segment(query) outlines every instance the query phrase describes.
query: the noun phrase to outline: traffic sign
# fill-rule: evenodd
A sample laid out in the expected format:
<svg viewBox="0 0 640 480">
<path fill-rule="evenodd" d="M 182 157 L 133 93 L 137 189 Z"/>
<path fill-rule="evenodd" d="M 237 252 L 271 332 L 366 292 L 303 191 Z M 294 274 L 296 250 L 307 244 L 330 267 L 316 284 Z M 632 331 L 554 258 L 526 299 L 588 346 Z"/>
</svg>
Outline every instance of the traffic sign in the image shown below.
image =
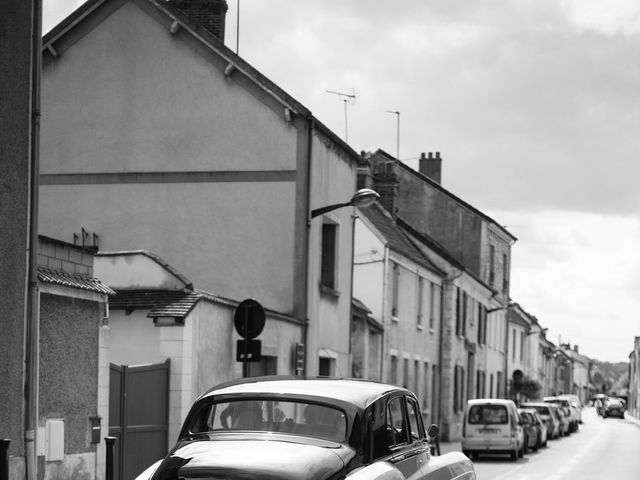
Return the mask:
<svg viewBox="0 0 640 480">
<path fill-rule="evenodd" d="M 263 331 L 265 324 L 265 313 L 264 309 L 260 303 L 254 299 L 245 299 L 237 307 L 234 316 L 234 323 L 236 330 L 241 337 L 247 339 L 254 339 Z"/>
<path fill-rule="evenodd" d="M 261 340 L 249 340 L 245 339 L 243 340 L 237 340 L 236 361 L 241 362 L 257 362 L 261 360 Z"/>
</svg>

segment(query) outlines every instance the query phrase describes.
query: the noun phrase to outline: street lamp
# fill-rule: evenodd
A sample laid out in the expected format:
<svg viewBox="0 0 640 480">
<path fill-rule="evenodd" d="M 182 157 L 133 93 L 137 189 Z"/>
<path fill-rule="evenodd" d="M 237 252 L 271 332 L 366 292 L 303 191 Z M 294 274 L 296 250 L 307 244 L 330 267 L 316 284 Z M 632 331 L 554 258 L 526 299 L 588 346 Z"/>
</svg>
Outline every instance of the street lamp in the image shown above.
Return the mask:
<svg viewBox="0 0 640 480">
<path fill-rule="evenodd" d="M 349 202 L 334 204 L 319 208 L 311 211 L 311 218 L 314 218 L 320 215 L 339 208 L 347 206 L 365 207 L 369 206 L 379 199 L 380 195 L 373 190 L 365 188 L 357 191 L 352 197 Z"/>
</svg>

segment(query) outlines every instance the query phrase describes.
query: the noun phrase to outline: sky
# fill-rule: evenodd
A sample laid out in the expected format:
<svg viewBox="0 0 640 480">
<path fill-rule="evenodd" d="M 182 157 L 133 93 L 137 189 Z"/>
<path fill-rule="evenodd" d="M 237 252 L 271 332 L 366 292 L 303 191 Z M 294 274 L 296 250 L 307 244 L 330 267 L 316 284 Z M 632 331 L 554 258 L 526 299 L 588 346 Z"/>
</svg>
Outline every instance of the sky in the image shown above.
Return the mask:
<svg viewBox="0 0 640 480">
<path fill-rule="evenodd" d="M 397 0 L 228 0 L 225 44 L 310 110 L 313 115 L 358 151 L 383 149 L 417 170 L 420 152 L 440 152 L 443 159 L 442 186 L 502 224 L 519 239 L 512 247 L 511 298 L 539 320 L 551 342 L 578 345 L 581 354 L 603 361 L 626 362 L 640 331 L 640 130 L 640 3 L 636 0 Z M 45 33 L 84 2 L 71 0 L 43 0 L 43 29 Z"/>
</svg>

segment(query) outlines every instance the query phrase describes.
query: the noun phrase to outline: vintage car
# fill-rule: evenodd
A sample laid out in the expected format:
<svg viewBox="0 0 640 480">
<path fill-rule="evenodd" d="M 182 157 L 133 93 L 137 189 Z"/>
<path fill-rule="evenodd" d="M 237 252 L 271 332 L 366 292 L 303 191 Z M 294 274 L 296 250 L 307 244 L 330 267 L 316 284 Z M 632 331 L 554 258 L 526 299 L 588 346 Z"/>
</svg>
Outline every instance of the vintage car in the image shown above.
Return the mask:
<svg viewBox="0 0 640 480">
<path fill-rule="evenodd" d="M 241 479 L 285 480 L 292 479 L 345 479 L 352 480 L 399 479 L 451 479 L 470 480 L 476 478 L 472 462 L 460 452 L 452 452 L 441 455 L 432 454 L 430 441 L 439 433 L 436 424 L 425 430 L 416 396 L 407 389 L 371 381 L 344 379 L 285 377 L 256 377 L 229 382 L 212 388 L 197 399 L 186 418 L 176 444 L 165 458 L 155 463 L 138 476 L 136 480 Z"/>
</svg>

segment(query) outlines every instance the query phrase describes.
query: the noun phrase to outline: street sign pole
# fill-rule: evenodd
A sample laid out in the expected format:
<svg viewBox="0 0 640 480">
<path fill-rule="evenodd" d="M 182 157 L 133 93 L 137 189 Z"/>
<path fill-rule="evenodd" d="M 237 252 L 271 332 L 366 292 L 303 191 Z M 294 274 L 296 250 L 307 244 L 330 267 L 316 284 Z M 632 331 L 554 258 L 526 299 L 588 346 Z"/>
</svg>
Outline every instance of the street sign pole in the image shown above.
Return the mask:
<svg viewBox="0 0 640 480">
<path fill-rule="evenodd" d="M 249 377 L 249 338 L 245 336 L 243 343 L 243 377 L 245 378 Z M 243 309 L 243 313 L 244 331 L 247 332 L 249 328 L 249 308 L 245 306 Z"/>
</svg>

